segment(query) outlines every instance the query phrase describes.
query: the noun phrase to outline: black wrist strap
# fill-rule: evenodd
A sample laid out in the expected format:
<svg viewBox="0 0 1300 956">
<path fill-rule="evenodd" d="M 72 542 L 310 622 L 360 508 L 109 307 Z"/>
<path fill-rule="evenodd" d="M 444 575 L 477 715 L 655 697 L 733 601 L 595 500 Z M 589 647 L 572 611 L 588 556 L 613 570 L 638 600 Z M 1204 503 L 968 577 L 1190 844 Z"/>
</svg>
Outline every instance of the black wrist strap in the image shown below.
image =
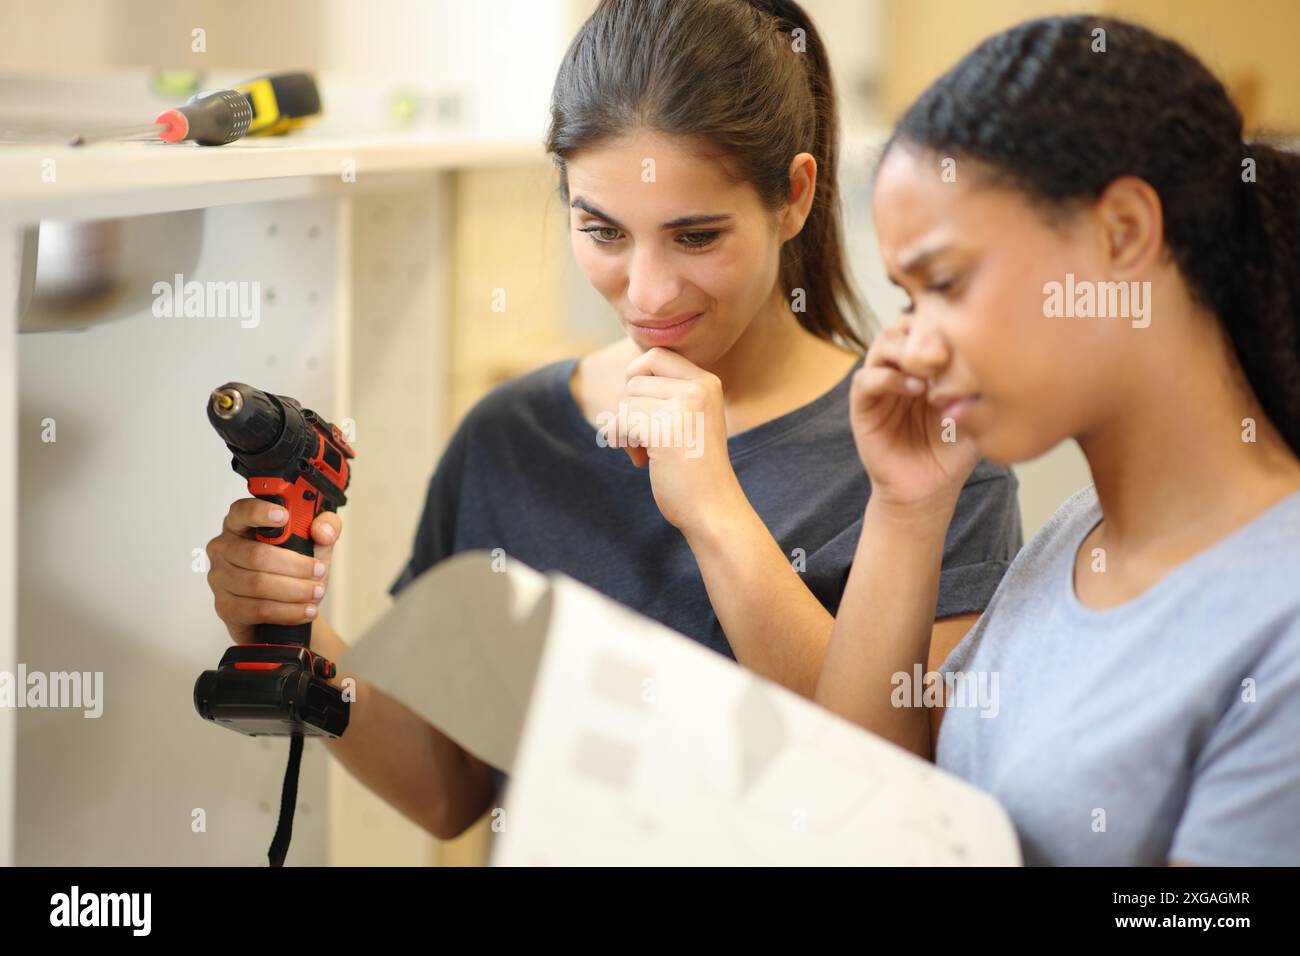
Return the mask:
<svg viewBox="0 0 1300 956">
<path fill-rule="evenodd" d="M 304 740 L 302 733 L 294 733 L 291 738 L 289 756 L 283 783 L 279 818 L 276 831 L 268 854 L 269 866 L 282 868 L 292 833 L 292 826 L 298 786 L 298 779 Z"/>
</svg>

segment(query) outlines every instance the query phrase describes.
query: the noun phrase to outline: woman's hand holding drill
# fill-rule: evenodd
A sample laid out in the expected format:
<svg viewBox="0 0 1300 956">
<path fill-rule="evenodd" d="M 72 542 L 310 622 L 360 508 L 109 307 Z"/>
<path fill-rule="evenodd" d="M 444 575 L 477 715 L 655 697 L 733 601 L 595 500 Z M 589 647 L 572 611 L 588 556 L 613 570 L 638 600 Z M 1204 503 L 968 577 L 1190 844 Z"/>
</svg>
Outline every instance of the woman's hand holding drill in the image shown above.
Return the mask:
<svg viewBox="0 0 1300 956">
<path fill-rule="evenodd" d="M 206 549 L 211 566 L 206 579 L 213 592 L 215 609 L 236 643 L 254 643 L 256 624 L 298 625 L 314 621 L 328 585 L 332 550 L 342 530 L 338 512 L 323 512 L 312 521 L 311 532 L 315 554 L 310 557 L 255 539 L 256 528 L 282 526 L 288 518 L 286 509 L 258 498 L 243 498 L 232 503 L 220 534 L 208 542 Z"/>
</svg>

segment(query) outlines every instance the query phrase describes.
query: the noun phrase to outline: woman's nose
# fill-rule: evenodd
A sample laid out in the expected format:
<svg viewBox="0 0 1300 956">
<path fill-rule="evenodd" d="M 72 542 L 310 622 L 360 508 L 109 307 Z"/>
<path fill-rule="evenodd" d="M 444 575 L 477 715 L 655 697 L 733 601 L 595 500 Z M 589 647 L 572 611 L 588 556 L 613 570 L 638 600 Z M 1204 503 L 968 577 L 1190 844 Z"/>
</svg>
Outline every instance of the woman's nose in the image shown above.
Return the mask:
<svg viewBox="0 0 1300 956">
<path fill-rule="evenodd" d="M 946 341 L 940 332 L 927 322 L 918 318 L 911 323 L 904 349 L 905 364 L 917 371 L 924 370 L 931 373 L 941 370 L 950 362 L 951 353 Z"/>
<path fill-rule="evenodd" d="M 633 308 L 646 317 L 660 314 L 679 298 L 682 284 L 678 274 L 667 258 L 658 254 L 656 250 L 646 248 L 635 252 L 629 265 L 628 280 L 628 299 Z"/>
</svg>

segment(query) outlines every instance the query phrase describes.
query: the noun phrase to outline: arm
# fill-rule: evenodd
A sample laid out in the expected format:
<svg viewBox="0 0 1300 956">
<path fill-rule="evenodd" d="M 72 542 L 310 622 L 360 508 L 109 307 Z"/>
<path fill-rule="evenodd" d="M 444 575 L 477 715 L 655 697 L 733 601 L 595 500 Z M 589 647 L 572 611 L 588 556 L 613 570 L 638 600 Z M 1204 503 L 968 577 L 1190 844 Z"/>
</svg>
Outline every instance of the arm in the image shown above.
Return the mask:
<svg viewBox="0 0 1300 956">
<path fill-rule="evenodd" d="M 834 620 L 803 582 L 757 514 L 742 497 L 743 506 L 686 535 L 700 569 L 711 603 L 739 663 L 759 674 L 786 686 L 805 697 L 812 697 Z"/>
<path fill-rule="evenodd" d="M 929 710 L 893 705 L 893 676 L 899 672 L 910 678 L 917 664 L 929 665 L 933 624 L 945 535 L 956 500 L 948 496 L 918 512 L 903 512 L 877 501 L 868 502 L 859 544 L 816 690 L 816 702 L 922 757 L 930 758 L 938 726 L 931 727 Z"/>
<path fill-rule="evenodd" d="M 354 674 L 340 674 L 332 683 L 351 676 L 356 682 L 349 726 L 343 737 L 326 742 L 329 750 L 354 777 L 412 821 L 440 839 L 449 839 L 463 833 L 493 805 L 494 789 L 489 767 L 404 705 Z M 461 485 L 468 424 L 461 422 L 428 483 L 423 510 L 414 536 L 411 559 L 398 580 L 388 590 L 394 596 L 411 577 L 453 552 L 453 523 Z M 340 660 L 348 645 L 326 621 L 319 618 L 313 626 L 313 644 L 334 661 Z M 337 515 L 321 518 L 334 523 Z"/>
<path fill-rule="evenodd" d="M 672 352 L 652 348 L 629 366 L 625 400 L 630 410 L 647 420 L 663 416 L 662 436 L 674 434 L 671 424 L 685 414 L 702 421 L 702 446 L 689 451 L 669 441 L 657 446 L 631 428 L 627 452 L 637 466 L 649 466 L 655 498 L 665 518 L 682 532 L 695 556 L 712 605 L 740 664 L 805 696 L 813 696 L 831 633 L 833 619 L 794 569 L 746 497 L 729 463 L 721 381 Z M 951 631 L 951 624 L 932 622 L 936 603 L 932 596 L 927 614 L 935 630 Z M 970 622 L 964 618 L 955 618 L 962 634 Z M 938 544 L 940 561 L 945 541 L 941 530 Z M 954 503 L 962 485 L 959 480 L 953 490 Z M 610 432 L 609 444 L 620 444 Z"/>
<path fill-rule="evenodd" d="M 793 568 L 753 508 L 742 497 L 743 505 L 729 513 L 711 512 L 715 517 L 708 523 L 685 534 L 699 565 L 712 605 L 740 664 L 809 698 L 814 696 L 835 621 Z M 944 650 L 931 667 L 937 666 L 979 616 L 973 613 L 936 621 L 925 618 L 926 646 Z M 894 576 L 896 564 L 884 560 L 886 574 Z M 938 557 L 941 562 L 944 543 L 942 530 L 938 542 Z M 854 568 L 861 566 L 863 546 L 860 542 Z M 850 577 L 850 588 L 856 576 L 868 573 L 855 570 Z M 934 586 L 937 591 L 937 563 Z"/>
<path fill-rule="evenodd" d="M 637 467 L 648 467 L 655 499 L 664 517 L 682 533 L 694 553 L 712 606 L 740 664 L 807 697 L 812 694 L 833 619 L 790 565 L 742 489 L 730 464 L 721 381 L 676 353 L 658 348 L 649 350 L 627 367 L 628 379 L 623 401 L 631 414 L 627 437 L 604 428 L 609 445 L 623 446 Z M 699 444 L 690 448 L 675 440 L 691 424 Z M 637 423 L 658 420 L 663 426 L 643 434 Z"/>
<path fill-rule="evenodd" d="M 458 835 L 475 822 L 491 804 L 493 789 L 489 768 L 406 707 L 352 674 L 340 673 L 330 682 L 339 687 L 347 677 L 356 681 L 348 728 L 342 737 L 325 743 L 332 754 L 369 788 L 434 836 L 445 839 Z M 333 549 L 342 533 L 341 517 L 335 512 L 322 512 L 311 525 L 314 555 L 305 556 L 255 540 L 254 528 L 283 524 L 287 517 L 285 511 L 255 497 L 233 502 L 220 534 L 207 544 L 211 567 L 208 576 L 217 614 L 237 644 L 255 641 L 258 623 L 289 625 L 312 624 L 312 646 L 336 663 L 347 652 L 347 644 L 325 620 L 315 616 L 328 584 Z M 429 565 L 428 553 L 440 544 L 430 536 L 428 516 L 433 505 L 429 503 L 416 540 L 416 553 Z M 430 501 L 436 499 L 437 481 L 431 482 Z"/>
<path fill-rule="evenodd" d="M 494 791 L 487 766 L 406 707 L 354 675 L 341 672 L 330 682 L 336 686 L 349 677 L 355 680 L 355 700 L 351 703 L 349 725 L 342 737 L 325 741 L 329 750 L 350 773 L 412 821 L 440 839 L 449 839 L 465 831 L 490 807 Z M 335 662 L 347 651 L 347 644 L 322 617 L 313 623 L 312 647 Z"/>
<path fill-rule="evenodd" d="M 933 625 L 946 537 L 963 485 L 978 461 L 978 450 L 969 436 L 948 438 L 936 407 L 945 401 L 929 395 L 925 381 L 941 370 L 946 355 L 931 336 L 913 334 L 910 316 L 878 335 L 853 383 L 849 410 L 855 442 L 873 484 L 858 547 L 817 686 L 816 702 L 922 757 L 931 758 L 936 751 L 942 709 L 894 706 L 895 675 L 904 674 L 910 681 L 918 666 L 931 673 L 974 622 L 970 614 Z"/>
<path fill-rule="evenodd" d="M 937 621 L 931 635 L 930 644 L 930 651 L 927 671 L 935 672 L 966 635 L 981 615 L 977 612 L 955 616 Z M 946 708 L 941 706 L 930 709 L 930 755 L 933 760 L 937 754 L 937 744 Z"/>
</svg>

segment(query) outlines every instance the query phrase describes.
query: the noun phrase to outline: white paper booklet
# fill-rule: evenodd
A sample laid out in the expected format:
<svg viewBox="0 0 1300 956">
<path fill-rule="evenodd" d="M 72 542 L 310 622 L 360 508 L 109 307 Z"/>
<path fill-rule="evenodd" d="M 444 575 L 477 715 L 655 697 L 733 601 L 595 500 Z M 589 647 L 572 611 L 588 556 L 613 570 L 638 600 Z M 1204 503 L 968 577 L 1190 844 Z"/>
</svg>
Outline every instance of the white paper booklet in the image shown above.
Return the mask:
<svg viewBox="0 0 1300 956">
<path fill-rule="evenodd" d="M 470 551 L 440 563 L 402 589 L 394 605 L 342 659 L 341 666 L 391 694 L 481 759 L 511 774 L 491 862 L 500 865 L 626 864 L 631 865 L 1017 865 L 1022 861 L 1013 828 L 997 801 L 953 776 L 561 574 L 543 575 L 510 559 Z"/>
</svg>

